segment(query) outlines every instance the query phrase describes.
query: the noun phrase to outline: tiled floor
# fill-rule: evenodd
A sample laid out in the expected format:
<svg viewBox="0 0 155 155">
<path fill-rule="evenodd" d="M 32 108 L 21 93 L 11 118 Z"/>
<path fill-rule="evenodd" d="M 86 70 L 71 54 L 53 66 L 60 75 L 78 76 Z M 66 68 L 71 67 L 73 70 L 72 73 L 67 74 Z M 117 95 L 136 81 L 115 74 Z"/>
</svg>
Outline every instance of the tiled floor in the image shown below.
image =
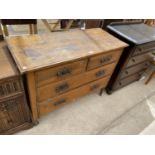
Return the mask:
<svg viewBox="0 0 155 155">
<path fill-rule="evenodd" d="M 155 134 L 155 90 L 155 79 L 153 79 L 148 85 L 144 85 L 144 81 L 139 81 L 129 85 L 115 92 L 110 96 L 105 93 L 101 96 L 98 96 L 98 94 L 91 94 L 82 98 L 71 104 L 65 106 L 43 117 L 39 120 L 39 124 L 31 129 L 23 131 L 17 134 L 126 134 Z"/>
</svg>

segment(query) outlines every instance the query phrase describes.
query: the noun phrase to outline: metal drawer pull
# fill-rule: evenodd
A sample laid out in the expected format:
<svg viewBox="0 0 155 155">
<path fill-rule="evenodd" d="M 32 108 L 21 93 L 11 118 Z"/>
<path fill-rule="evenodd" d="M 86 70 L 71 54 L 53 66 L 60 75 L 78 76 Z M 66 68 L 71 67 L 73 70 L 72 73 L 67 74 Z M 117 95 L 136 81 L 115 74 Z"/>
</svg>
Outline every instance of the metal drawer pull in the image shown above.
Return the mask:
<svg viewBox="0 0 155 155">
<path fill-rule="evenodd" d="M 55 91 L 58 93 L 62 91 L 64 91 L 68 89 L 69 87 L 68 83 L 65 83 L 61 85 L 56 87 Z"/>
<path fill-rule="evenodd" d="M 135 59 L 132 59 L 133 62 L 135 62 Z"/>
<path fill-rule="evenodd" d="M 62 104 L 66 102 L 66 99 L 62 99 L 54 103 L 55 106 Z"/>
<path fill-rule="evenodd" d="M 125 73 L 128 74 L 128 71 L 126 69 Z"/>
<path fill-rule="evenodd" d="M 65 68 L 57 72 L 57 76 L 60 77 L 67 76 L 65 75 L 71 74 L 71 70 L 67 68 Z"/>
<path fill-rule="evenodd" d="M 100 61 L 101 64 L 105 63 L 111 60 L 112 59 L 112 55 L 108 55 L 110 56 L 103 57 Z"/>
<path fill-rule="evenodd" d="M 103 70 L 101 70 L 96 73 L 96 77 L 100 77 L 104 75 L 105 73 L 105 71 Z"/>
<path fill-rule="evenodd" d="M 96 90 L 98 88 L 99 88 L 100 85 L 98 84 L 96 84 L 90 87 L 91 91 Z"/>
</svg>

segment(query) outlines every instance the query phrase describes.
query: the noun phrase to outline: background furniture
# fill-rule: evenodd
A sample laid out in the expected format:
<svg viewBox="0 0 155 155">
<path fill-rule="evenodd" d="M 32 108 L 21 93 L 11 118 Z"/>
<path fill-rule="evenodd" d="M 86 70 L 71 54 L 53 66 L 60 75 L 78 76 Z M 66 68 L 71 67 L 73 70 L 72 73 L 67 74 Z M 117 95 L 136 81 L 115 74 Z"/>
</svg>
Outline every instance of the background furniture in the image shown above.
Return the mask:
<svg viewBox="0 0 155 155">
<path fill-rule="evenodd" d="M 155 29 L 142 23 L 133 22 L 129 23 L 114 23 L 108 26 L 108 28 L 109 32 L 123 41 L 131 45 L 129 47 L 125 49 L 115 70 L 107 87 L 107 93 L 112 93 L 112 91 L 116 90 L 125 86 L 131 83 L 140 79 L 141 75 L 148 66 L 149 62 L 152 58 L 151 54 L 155 49 Z"/>
<path fill-rule="evenodd" d="M 8 30 L 7 25 L 29 25 L 29 30 L 30 34 L 37 34 L 37 20 L 35 19 L 1 19 L 1 23 L 4 31 L 4 35 L 6 36 L 10 35 L 9 34 Z"/>
<path fill-rule="evenodd" d="M 117 63 L 122 52 L 124 47 L 128 46 L 127 44 L 110 35 L 106 32 L 101 29 L 91 29 L 84 31 L 78 29 L 74 29 L 62 32 L 56 32 L 52 34 L 41 35 L 37 36 L 21 36 L 6 38 L 10 51 L 16 62 L 21 73 L 25 73 L 27 78 L 27 82 L 31 106 L 32 111 L 33 115 L 33 119 L 37 121 L 39 117 L 60 107 L 63 105 L 73 101 L 78 98 L 89 93 L 100 89 L 106 87 L 110 77 Z"/>
<path fill-rule="evenodd" d="M 22 79 L 17 70 L 15 66 L 16 66 L 12 59 L 5 42 L 4 41 L 0 41 L 0 90 L 0 134 L 11 134 L 21 130 L 26 129 L 32 127 L 31 119 L 30 114 L 25 96 L 25 93 Z"/>
</svg>

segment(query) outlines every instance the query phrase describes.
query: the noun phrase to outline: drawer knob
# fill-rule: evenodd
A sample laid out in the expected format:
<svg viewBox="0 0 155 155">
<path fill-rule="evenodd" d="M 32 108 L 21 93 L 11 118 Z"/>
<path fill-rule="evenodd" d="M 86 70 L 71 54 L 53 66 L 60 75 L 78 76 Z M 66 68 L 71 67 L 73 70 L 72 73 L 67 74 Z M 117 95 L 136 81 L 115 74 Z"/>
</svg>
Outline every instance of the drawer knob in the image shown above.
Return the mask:
<svg viewBox="0 0 155 155">
<path fill-rule="evenodd" d="M 61 85 L 57 87 L 56 87 L 55 91 L 58 93 L 64 91 L 68 89 L 69 87 L 68 83 L 65 83 Z"/>
<path fill-rule="evenodd" d="M 125 73 L 128 74 L 128 71 L 126 69 Z"/>
<path fill-rule="evenodd" d="M 133 57 L 132 61 L 135 62 L 135 59 Z"/>
<path fill-rule="evenodd" d="M 101 64 L 109 62 L 112 58 L 112 55 L 108 55 L 110 56 L 103 57 L 100 61 Z"/>
<path fill-rule="evenodd" d="M 66 102 L 66 99 L 62 99 L 54 103 L 55 106 L 57 106 Z"/>
<path fill-rule="evenodd" d="M 65 68 L 57 72 L 57 76 L 60 77 L 67 76 L 65 75 L 71 74 L 71 70 L 67 68 Z"/>
<path fill-rule="evenodd" d="M 104 75 L 105 75 L 105 71 L 104 70 L 100 70 L 102 71 L 98 71 L 96 74 L 96 77 L 100 77 Z"/>
<path fill-rule="evenodd" d="M 90 89 L 92 91 L 97 89 L 97 87 L 98 89 L 100 85 L 98 84 L 94 84 L 96 85 L 91 86 Z"/>
</svg>

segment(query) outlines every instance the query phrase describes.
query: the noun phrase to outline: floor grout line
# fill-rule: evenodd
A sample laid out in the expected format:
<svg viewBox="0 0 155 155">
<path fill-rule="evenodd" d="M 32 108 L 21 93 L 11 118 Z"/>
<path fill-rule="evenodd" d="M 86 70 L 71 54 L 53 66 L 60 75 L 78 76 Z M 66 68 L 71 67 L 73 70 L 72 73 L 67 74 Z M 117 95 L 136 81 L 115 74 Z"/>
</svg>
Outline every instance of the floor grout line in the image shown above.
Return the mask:
<svg viewBox="0 0 155 155">
<path fill-rule="evenodd" d="M 104 127 L 99 131 L 95 134 L 97 135 L 101 135 L 99 134 L 101 133 L 105 130 L 106 130 L 105 134 L 111 127 L 113 127 L 116 125 L 113 126 L 113 124 L 124 116 L 132 110 L 137 106 L 141 104 L 148 98 L 153 97 L 151 96 L 155 95 L 155 91 L 154 91 L 152 92 L 148 95 L 144 97 L 141 101 L 137 102 L 137 104 L 136 104 L 124 112 L 119 116 L 108 124 L 108 125 Z"/>
</svg>

